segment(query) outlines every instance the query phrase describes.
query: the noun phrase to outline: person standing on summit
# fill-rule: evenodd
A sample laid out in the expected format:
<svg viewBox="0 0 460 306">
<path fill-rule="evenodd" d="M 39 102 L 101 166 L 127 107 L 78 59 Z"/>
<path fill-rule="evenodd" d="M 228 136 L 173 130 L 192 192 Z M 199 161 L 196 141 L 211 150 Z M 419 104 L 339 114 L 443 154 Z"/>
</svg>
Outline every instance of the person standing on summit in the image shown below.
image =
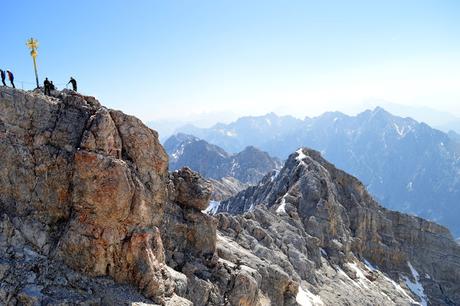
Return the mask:
<svg viewBox="0 0 460 306">
<path fill-rule="evenodd" d="M 14 80 L 14 76 L 12 72 L 8 69 L 6 70 L 6 74 L 8 77 L 8 79 L 12 87 L 15 88 Z M 6 84 L 5 85 L 6 87 Z"/>
<path fill-rule="evenodd" d="M 47 79 L 49 78 L 45 78 L 44 85 L 44 94 L 49 96 L 50 94 L 51 96 L 50 90 L 51 92 L 51 84 L 49 80 Z"/>
<path fill-rule="evenodd" d="M 7 70 L 8 78 L 13 88 L 15 88 L 14 80 L 14 76 L 12 72 L 8 69 Z"/>
<path fill-rule="evenodd" d="M 7 86 L 5 82 L 5 80 L 6 76 L 5 71 L 4 72 L 1 68 L 0 71 L 1 79 L 3 86 Z"/>
<path fill-rule="evenodd" d="M 69 82 L 67 84 L 71 83 L 72 85 L 73 91 L 77 92 L 77 81 L 72 77 L 71 77 Z"/>
</svg>

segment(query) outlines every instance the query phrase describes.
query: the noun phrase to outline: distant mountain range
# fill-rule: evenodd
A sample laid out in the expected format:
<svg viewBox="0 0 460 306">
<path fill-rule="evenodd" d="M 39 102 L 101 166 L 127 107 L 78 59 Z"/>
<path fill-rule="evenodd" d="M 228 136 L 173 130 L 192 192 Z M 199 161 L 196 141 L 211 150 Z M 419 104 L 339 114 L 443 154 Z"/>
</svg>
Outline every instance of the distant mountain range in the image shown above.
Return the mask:
<svg viewBox="0 0 460 306">
<path fill-rule="evenodd" d="M 460 226 L 458 219 L 460 212 L 460 148 L 456 140 L 457 134 L 453 133 L 449 135 L 410 118 L 404 118 L 392 115 L 382 108 L 378 107 L 352 117 L 339 112 L 330 112 L 318 117 L 301 120 L 290 116 L 278 116 L 273 113 L 257 117 L 243 117 L 229 124 L 219 124 L 207 129 L 188 126 L 180 130 L 219 146 L 230 153 L 238 152 L 251 145 L 256 147 L 282 159 L 287 158 L 288 154 L 303 146 L 309 147 L 321 152 L 323 156 L 333 162 L 338 167 L 356 176 L 366 184 L 370 192 L 383 204 L 389 208 L 418 215 L 436 221 L 449 227 L 456 237 L 460 236 Z"/>
<path fill-rule="evenodd" d="M 164 146 L 166 151 L 170 157 L 169 166 L 170 170 L 176 170 L 186 166 L 212 180 L 215 191 L 213 195 L 213 200 L 223 200 L 249 186 L 258 183 L 260 179 L 272 170 L 280 169 L 283 163 L 280 159 L 271 157 L 266 153 L 250 145 L 237 154 L 230 154 L 218 146 L 209 143 L 194 136 L 180 133 L 170 137 L 165 141 Z"/>
<path fill-rule="evenodd" d="M 370 100 L 357 107 L 359 110 L 368 109 L 373 109 L 380 106 L 389 112 L 397 116 L 413 118 L 419 122 L 423 122 L 431 126 L 444 132 L 448 132 L 452 130 L 460 134 L 460 118 L 449 112 L 436 109 L 431 107 L 423 106 L 402 105 L 402 104 L 393 103 L 383 100 Z M 356 108 L 353 113 L 357 113 Z M 352 109 L 348 110 L 352 112 Z"/>
<path fill-rule="evenodd" d="M 460 143 L 460 134 L 457 133 L 453 131 L 449 131 L 448 134 L 449 137 L 453 140 Z"/>
<path fill-rule="evenodd" d="M 445 132 L 453 131 L 460 135 L 460 118 L 452 113 L 425 106 L 415 106 L 392 103 L 388 101 L 377 99 L 370 99 L 358 105 L 348 106 L 342 109 L 343 113 L 348 114 L 356 114 L 368 109 L 373 109 L 379 106 L 396 116 L 413 118 L 419 122 L 423 122 L 435 128 Z M 172 117 L 168 119 L 159 119 L 146 122 L 146 125 L 159 132 L 160 140 L 163 142 L 171 136 L 179 132 L 187 131 L 188 128 L 201 127 L 209 128 L 219 122 L 228 123 L 234 121 L 240 117 L 236 113 L 229 111 L 222 111 L 218 112 L 204 112 L 190 115 L 186 117 L 176 118 L 178 117 Z M 298 119 L 303 117 L 299 114 L 294 114 Z"/>
</svg>

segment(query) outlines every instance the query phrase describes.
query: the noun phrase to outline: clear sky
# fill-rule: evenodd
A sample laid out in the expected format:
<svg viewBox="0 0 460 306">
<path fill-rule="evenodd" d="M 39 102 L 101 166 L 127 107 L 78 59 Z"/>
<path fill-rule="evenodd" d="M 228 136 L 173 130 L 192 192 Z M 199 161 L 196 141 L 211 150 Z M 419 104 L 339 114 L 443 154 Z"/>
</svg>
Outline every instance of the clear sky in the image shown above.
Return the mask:
<svg viewBox="0 0 460 306">
<path fill-rule="evenodd" d="M 315 115 L 327 110 L 345 110 L 366 100 L 378 99 L 409 105 L 430 106 L 460 116 L 460 0 L 406 1 L 292 1 L 220 0 L 198 1 L 121 0 L 103 1 L 15 1 L 1 1 L 2 45 L 0 49 L 0 67 L 13 69 L 18 81 L 34 82 L 32 63 L 24 41 L 32 36 L 39 40 L 39 73 L 41 78 L 47 76 L 59 84 L 67 83 L 69 76 L 75 76 L 83 93 L 97 96 L 103 104 L 137 116 L 144 120 L 172 118 L 180 119 L 204 112 L 210 113 L 229 112 L 239 115 L 263 114 L 271 111 L 298 116 Z"/>
</svg>

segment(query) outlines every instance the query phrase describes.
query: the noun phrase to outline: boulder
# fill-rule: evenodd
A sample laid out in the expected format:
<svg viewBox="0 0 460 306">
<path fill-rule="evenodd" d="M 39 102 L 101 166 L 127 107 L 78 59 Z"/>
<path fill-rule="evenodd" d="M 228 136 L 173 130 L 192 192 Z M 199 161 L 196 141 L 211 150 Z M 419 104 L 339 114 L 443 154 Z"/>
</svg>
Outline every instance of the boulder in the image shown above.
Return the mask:
<svg viewBox="0 0 460 306">
<path fill-rule="evenodd" d="M 181 205 L 199 210 L 205 210 L 208 206 L 212 191 L 211 183 L 203 178 L 195 172 L 194 173 L 190 168 L 185 167 L 172 173 L 172 180 L 176 190 L 175 201 Z"/>
</svg>

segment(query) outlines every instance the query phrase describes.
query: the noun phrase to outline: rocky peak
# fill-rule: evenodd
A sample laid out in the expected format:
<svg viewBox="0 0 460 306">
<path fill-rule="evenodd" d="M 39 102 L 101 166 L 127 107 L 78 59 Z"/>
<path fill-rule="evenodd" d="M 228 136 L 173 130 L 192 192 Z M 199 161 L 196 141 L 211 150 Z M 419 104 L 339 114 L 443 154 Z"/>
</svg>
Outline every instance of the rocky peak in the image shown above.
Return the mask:
<svg viewBox="0 0 460 306">
<path fill-rule="evenodd" d="M 138 119 L 120 112 L 103 107 L 95 98 L 68 91 L 59 92 L 53 97 L 44 96 L 40 91 L 29 92 L 1 87 L 0 92 L 0 200 L 0 302 L 9 305 L 128 305 L 135 303 L 150 305 L 259 305 L 266 296 L 262 290 L 260 275 L 255 269 L 250 271 L 235 262 L 224 260 L 217 255 L 217 220 L 201 211 L 207 208 L 211 192 L 210 183 L 186 168 L 168 174 L 168 157 L 159 142 L 157 133 L 147 127 Z M 275 298 L 283 301 L 287 290 L 283 290 Z M 294 286 L 289 292 L 289 297 L 296 293 Z M 280 282 L 275 279 L 270 283 L 276 286 Z M 293 280 L 289 277 L 282 282 Z"/>
<path fill-rule="evenodd" d="M 46 97 L 42 93 L 0 88 L 0 227 L 0 302 L 7 305 L 132 305 L 142 303 L 146 305 L 231 305 L 258 306 L 267 305 L 346 304 L 411 305 L 429 302 L 436 305 L 456 305 L 459 300 L 459 248 L 445 228 L 425 220 L 383 209 L 369 195 L 359 181 L 325 161 L 317 152 L 305 149 L 293 153 L 282 170 L 270 173 L 257 186 L 251 187 L 231 200 L 214 206 L 214 210 L 237 212 L 242 214 L 219 213 L 215 217 L 204 213 L 211 194 L 210 183 L 186 167 L 168 174 L 168 159 L 158 140 L 158 135 L 134 117 L 103 107 L 95 98 L 68 91 L 59 92 L 55 97 Z"/>
<path fill-rule="evenodd" d="M 168 164 L 167 156 L 159 142 L 157 133 L 144 126 L 139 119 L 102 107 L 95 98 L 65 91 L 54 97 L 46 97 L 39 93 L 2 88 L 0 92 L 0 124 L 1 128 L 0 149 L 3 161 L 0 167 L 3 179 L 0 183 L 0 198 L 3 226 L 10 228 L 27 242 L 28 246 L 40 254 L 61 261 L 74 270 L 89 276 L 109 276 L 121 283 L 130 283 L 139 287 L 144 295 L 162 304 L 166 297 L 172 295 L 173 287 L 165 273 L 166 269 L 159 229 L 167 196 Z M 12 251 L 20 245 L 6 243 L 6 251 Z"/>
<path fill-rule="evenodd" d="M 217 146 L 195 137 L 183 134 L 179 134 L 169 138 L 165 143 L 166 150 L 170 157 L 170 168 L 174 171 L 185 166 L 190 168 L 204 176 L 215 181 L 219 180 L 218 184 L 223 185 L 225 177 L 231 177 L 241 181 L 238 185 L 251 184 L 255 184 L 268 172 L 281 167 L 282 163 L 279 159 L 271 157 L 268 153 L 262 151 L 253 146 L 248 146 L 242 151 L 236 154 L 230 154 L 221 148 Z"/>
<path fill-rule="evenodd" d="M 460 249 L 447 229 L 441 226 L 416 217 L 387 210 L 383 208 L 369 195 L 361 182 L 325 161 L 318 152 L 303 148 L 290 155 L 285 165 L 279 172 L 268 175 L 257 185 L 249 188 L 219 205 L 218 211 L 229 212 L 234 215 L 245 214 L 246 218 L 253 219 L 273 239 L 282 233 L 283 223 L 294 224 L 303 232 L 302 236 L 315 242 L 310 244 L 308 252 L 299 250 L 299 246 L 294 245 L 293 248 L 306 256 L 316 268 L 308 267 L 308 274 L 317 269 L 325 271 L 331 266 L 344 271 L 355 261 L 370 263 L 397 282 L 411 278 L 412 269 L 418 273 L 417 281 L 426 295 L 419 295 L 419 303 L 428 300 L 435 305 L 447 305 L 460 300 L 458 284 L 460 279 L 460 262 L 458 256 Z M 321 298 L 339 303 L 353 303 L 353 299 L 344 297 L 334 300 L 326 293 L 329 289 L 306 276 L 298 275 L 317 291 Z M 282 220 L 279 225 L 268 225 L 264 219 L 275 218 L 273 214 Z M 297 260 L 290 260 L 293 269 L 299 272 Z M 416 293 L 414 288 L 406 281 L 410 293 Z M 223 230 L 228 230 L 228 221 L 224 221 Z M 327 264 L 323 263 L 322 257 L 327 259 Z M 440 256 L 445 260 L 439 261 Z M 286 254 L 282 247 L 281 252 Z"/>
<path fill-rule="evenodd" d="M 177 133 L 177 134 L 170 136 L 164 143 L 164 147 L 167 152 L 175 152 L 179 150 L 182 145 L 194 142 L 199 140 L 200 139 L 192 135 L 181 133 Z"/>
</svg>

